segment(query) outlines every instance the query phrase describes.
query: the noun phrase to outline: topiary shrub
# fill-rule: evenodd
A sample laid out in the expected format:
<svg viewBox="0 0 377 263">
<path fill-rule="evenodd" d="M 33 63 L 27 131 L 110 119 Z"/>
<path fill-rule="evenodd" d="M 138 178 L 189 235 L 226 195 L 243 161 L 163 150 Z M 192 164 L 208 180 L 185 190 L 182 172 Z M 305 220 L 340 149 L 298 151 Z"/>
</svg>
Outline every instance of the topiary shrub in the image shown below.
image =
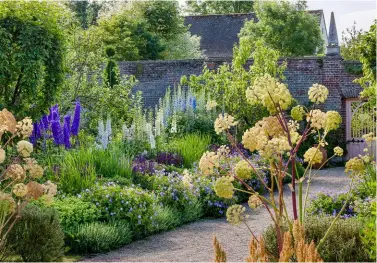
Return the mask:
<svg viewBox="0 0 377 263">
<path fill-rule="evenodd" d="M 92 253 L 105 252 L 119 247 L 128 243 L 132 240 L 132 232 L 130 227 L 128 223 L 124 221 L 117 221 L 109 223 L 93 222 L 80 225 L 75 229 L 75 236 L 70 242 L 71 247 L 72 251 L 79 253 Z"/>
<path fill-rule="evenodd" d="M 353 218 L 341 219 L 337 221 L 330 232 L 328 237 L 318 251 L 325 262 L 360 262 L 371 261 L 371 260 L 364 248 L 359 234 L 363 226 L 357 219 Z M 334 218 L 332 217 L 309 217 L 304 219 L 305 235 L 308 242 L 312 240 L 317 244 L 324 235 Z M 268 251 L 274 256 L 278 255 L 278 251 L 276 239 L 276 233 L 273 226 L 269 226 L 267 230 L 263 234 Z"/>
<path fill-rule="evenodd" d="M 21 213 L 21 218 L 14 226 L 7 239 L 7 250 L 12 254 L 20 255 L 23 261 L 31 262 L 40 261 L 60 261 L 64 252 L 64 234 L 60 225 L 58 214 L 54 208 L 44 207 L 39 207 L 36 205 L 29 204 Z"/>
</svg>

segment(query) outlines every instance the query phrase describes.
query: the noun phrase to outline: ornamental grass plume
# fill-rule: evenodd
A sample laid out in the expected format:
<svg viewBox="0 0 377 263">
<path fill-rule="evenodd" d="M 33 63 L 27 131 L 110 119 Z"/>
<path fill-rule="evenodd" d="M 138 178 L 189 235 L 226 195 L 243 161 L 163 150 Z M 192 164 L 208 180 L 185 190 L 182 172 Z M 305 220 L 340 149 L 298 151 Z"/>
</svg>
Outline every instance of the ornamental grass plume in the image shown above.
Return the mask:
<svg viewBox="0 0 377 263">
<path fill-rule="evenodd" d="M 225 252 L 219 242 L 215 236 L 213 239 L 213 246 L 215 251 L 215 255 L 214 262 L 225 262 L 227 261 L 227 257 Z"/>
<path fill-rule="evenodd" d="M 268 256 L 263 237 L 261 235 L 258 239 L 253 236 L 249 244 L 249 254 L 245 261 L 248 262 L 269 262 L 269 260 Z"/>
</svg>

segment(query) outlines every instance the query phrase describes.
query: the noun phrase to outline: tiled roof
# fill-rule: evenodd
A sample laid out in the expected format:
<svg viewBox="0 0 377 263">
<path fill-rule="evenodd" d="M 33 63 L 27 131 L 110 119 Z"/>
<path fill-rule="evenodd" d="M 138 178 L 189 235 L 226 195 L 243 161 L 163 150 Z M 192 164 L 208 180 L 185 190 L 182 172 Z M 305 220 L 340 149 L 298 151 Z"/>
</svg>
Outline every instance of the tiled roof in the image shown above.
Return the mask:
<svg viewBox="0 0 377 263">
<path fill-rule="evenodd" d="M 201 36 L 201 48 L 206 56 L 214 58 L 217 57 L 231 57 L 233 53 L 233 47 L 235 43 L 238 43 L 238 34 L 243 26 L 246 19 L 249 20 L 253 19 L 257 21 L 255 13 L 245 13 L 241 14 L 230 14 L 208 15 L 204 15 L 186 16 L 184 20 L 186 26 L 190 25 L 190 29 L 191 34 Z M 323 12 L 322 10 L 308 10 L 309 13 L 318 17 L 319 24 Z"/>
</svg>

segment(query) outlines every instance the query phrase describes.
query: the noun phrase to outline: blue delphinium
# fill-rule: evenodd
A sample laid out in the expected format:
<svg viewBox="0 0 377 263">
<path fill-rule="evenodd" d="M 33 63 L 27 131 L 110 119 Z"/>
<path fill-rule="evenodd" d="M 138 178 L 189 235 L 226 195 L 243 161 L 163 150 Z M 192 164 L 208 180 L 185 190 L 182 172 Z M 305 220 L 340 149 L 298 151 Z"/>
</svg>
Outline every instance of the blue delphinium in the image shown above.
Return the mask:
<svg viewBox="0 0 377 263">
<path fill-rule="evenodd" d="M 74 115 L 71 128 L 71 134 L 75 136 L 77 136 L 79 131 L 80 121 L 81 109 L 81 105 L 79 101 L 77 101 L 76 104 L 75 108 Z"/>
<path fill-rule="evenodd" d="M 70 137 L 70 121 L 71 117 L 70 115 L 66 115 L 64 118 L 64 123 L 63 134 L 64 144 L 66 149 L 67 149 L 71 148 Z"/>
</svg>

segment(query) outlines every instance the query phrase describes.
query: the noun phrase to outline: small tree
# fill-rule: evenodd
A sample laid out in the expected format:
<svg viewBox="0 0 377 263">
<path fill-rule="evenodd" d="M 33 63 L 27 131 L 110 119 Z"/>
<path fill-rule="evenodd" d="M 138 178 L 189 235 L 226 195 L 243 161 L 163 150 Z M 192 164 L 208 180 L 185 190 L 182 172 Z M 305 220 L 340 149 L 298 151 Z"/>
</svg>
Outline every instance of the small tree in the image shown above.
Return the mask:
<svg viewBox="0 0 377 263">
<path fill-rule="evenodd" d="M 111 47 L 107 47 L 106 49 L 106 53 L 107 57 L 108 58 L 106 67 L 104 73 L 104 77 L 105 83 L 108 87 L 112 88 L 115 85 L 119 84 L 119 69 L 117 64 L 118 63 L 114 61 L 113 58 L 115 54 L 115 50 Z"/>
<path fill-rule="evenodd" d="M 360 60 L 361 54 L 361 52 L 358 46 L 359 44 L 362 40 L 363 35 L 363 31 L 361 28 L 360 30 L 356 29 L 356 23 L 355 21 L 353 25 L 351 28 L 347 28 L 345 33 L 344 31 L 342 37 L 343 42 L 341 45 L 341 56 L 346 60 Z"/>
<path fill-rule="evenodd" d="M 65 44 L 63 27 L 64 25 L 65 11 L 57 4 L 53 2 L 41 1 L 0 1 L 0 98 L 2 102 L 1 107 L 6 107 L 10 109 L 17 115 L 28 115 L 35 116 L 48 107 L 58 94 L 59 88 L 64 78 L 64 70 L 63 63 L 65 52 Z"/>
<path fill-rule="evenodd" d="M 317 18 L 308 13 L 303 11 L 305 4 L 294 4 L 287 1 L 276 1 L 267 2 L 257 1 L 254 5 L 255 12 L 259 22 L 253 21 L 246 22 L 239 35 L 240 38 L 248 37 L 250 41 L 255 41 L 262 38 L 266 44 L 280 52 L 284 56 L 298 56 L 311 55 L 323 52 L 323 41 L 318 23 Z"/>
<path fill-rule="evenodd" d="M 248 13 L 253 11 L 253 7 L 254 1 L 249 0 L 247 1 L 216 1 L 210 0 L 200 1 L 194 0 L 196 1 L 186 1 L 187 8 L 186 8 L 189 13 L 194 14 L 220 14 L 243 13 Z"/>
</svg>

